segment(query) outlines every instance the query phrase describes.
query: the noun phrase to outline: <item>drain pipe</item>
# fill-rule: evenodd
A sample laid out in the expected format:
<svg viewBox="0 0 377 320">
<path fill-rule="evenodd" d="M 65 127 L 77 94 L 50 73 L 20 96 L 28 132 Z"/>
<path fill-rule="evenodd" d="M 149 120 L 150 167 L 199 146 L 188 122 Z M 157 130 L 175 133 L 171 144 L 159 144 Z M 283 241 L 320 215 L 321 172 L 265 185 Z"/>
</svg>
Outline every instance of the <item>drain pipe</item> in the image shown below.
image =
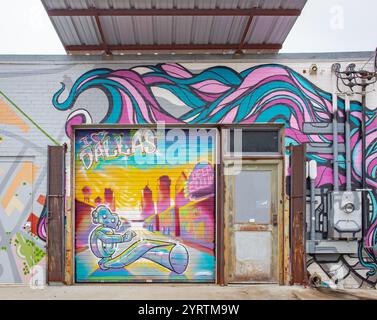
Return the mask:
<svg viewBox="0 0 377 320">
<path fill-rule="evenodd" d="M 337 107 L 337 102 L 338 98 L 336 93 L 333 93 L 332 96 L 333 117 L 333 122 L 332 120 L 333 126 L 333 171 L 334 187 L 334 191 L 338 191 L 339 189 L 338 176 L 338 134 Z"/>
<path fill-rule="evenodd" d="M 369 221 L 368 212 L 368 201 L 367 197 L 366 172 L 366 122 L 365 124 L 366 116 L 366 90 L 367 84 L 365 80 L 363 80 L 362 85 L 362 110 L 361 133 L 361 146 L 362 168 L 361 167 L 362 175 L 362 213 L 363 237 L 367 235 L 368 229 L 368 219 Z"/>
<path fill-rule="evenodd" d="M 346 94 L 345 97 L 345 142 L 346 162 L 346 189 L 347 191 L 351 191 L 351 158 L 350 137 L 350 98 L 348 94 Z"/>
<path fill-rule="evenodd" d="M 310 160 L 308 165 L 309 169 L 310 188 L 310 240 L 315 240 L 315 224 L 316 220 L 315 215 L 315 205 L 316 201 L 315 196 L 315 180 L 317 176 L 317 162 L 314 160 Z"/>
</svg>

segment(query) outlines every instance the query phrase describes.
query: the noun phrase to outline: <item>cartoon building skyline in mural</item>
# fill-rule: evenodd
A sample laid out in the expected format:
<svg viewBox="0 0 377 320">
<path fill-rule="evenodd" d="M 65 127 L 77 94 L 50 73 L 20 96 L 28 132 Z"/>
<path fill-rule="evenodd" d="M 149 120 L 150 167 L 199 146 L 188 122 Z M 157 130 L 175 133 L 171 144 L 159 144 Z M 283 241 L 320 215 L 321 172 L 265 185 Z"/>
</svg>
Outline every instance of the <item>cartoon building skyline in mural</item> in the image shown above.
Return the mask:
<svg viewBox="0 0 377 320">
<path fill-rule="evenodd" d="M 154 135 L 144 130 L 118 129 L 95 130 L 79 129 L 75 135 L 76 241 L 76 281 L 81 282 L 112 281 L 143 281 L 150 279 L 161 281 L 214 281 L 215 275 L 214 238 L 214 217 L 215 213 L 214 186 L 214 165 L 213 150 L 215 143 L 215 135 L 201 129 L 200 132 L 210 136 L 209 144 L 204 148 L 193 148 L 186 137 L 191 137 L 189 129 L 179 131 L 183 140 L 167 141 L 162 150 L 156 147 L 163 145 L 153 139 L 146 141 Z M 189 161 L 199 149 L 199 153 L 196 164 Z M 177 129 L 165 129 L 166 136 Z M 141 131 L 143 137 L 134 141 Z"/>
</svg>

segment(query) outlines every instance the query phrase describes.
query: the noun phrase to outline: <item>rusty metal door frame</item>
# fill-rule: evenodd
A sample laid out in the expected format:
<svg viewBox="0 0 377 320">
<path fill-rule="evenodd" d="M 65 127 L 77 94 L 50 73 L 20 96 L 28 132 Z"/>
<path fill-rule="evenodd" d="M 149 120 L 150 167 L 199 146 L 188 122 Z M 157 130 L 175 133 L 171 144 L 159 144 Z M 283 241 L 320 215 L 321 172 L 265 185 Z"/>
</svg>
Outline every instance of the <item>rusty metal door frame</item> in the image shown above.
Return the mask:
<svg viewBox="0 0 377 320">
<path fill-rule="evenodd" d="M 47 221 L 48 225 L 47 232 L 47 281 L 49 284 L 54 283 L 63 283 L 65 276 L 65 218 L 64 220 L 65 212 L 65 160 L 66 146 L 48 146 L 48 173 L 47 178 L 48 182 L 47 203 Z"/>
<path fill-rule="evenodd" d="M 306 217 L 305 211 L 306 209 L 306 147 L 305 143 L 300 145 L 290 147 L 291 157 L 291 165 L 290 202 L 290 254 L 291 258 L 290 265 L 290 273 L 291 275 L 290 284 L 299 284 L 304 285 L 308 283 L 306 268 L 306 247 L 305 243 L 306 237 Z"/>
</svg>

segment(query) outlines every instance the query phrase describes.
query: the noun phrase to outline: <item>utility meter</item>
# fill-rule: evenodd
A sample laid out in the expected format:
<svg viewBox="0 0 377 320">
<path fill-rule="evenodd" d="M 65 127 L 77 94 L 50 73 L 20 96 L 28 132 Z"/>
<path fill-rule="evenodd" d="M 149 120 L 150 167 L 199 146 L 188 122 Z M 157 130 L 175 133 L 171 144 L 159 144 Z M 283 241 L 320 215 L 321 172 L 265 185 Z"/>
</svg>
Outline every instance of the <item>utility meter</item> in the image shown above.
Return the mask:
<svg viewBox="0 0 377 320">
<path fill-rule="evenodd" d="M 329 229 L 328 227 L 329 238 L 334 239 L 361 239 L 362 221 L 361 191 L 334 191 L 329 198 L 330 201 L 329 206 L 330 210 L 329 215 Z"/>
</svg>

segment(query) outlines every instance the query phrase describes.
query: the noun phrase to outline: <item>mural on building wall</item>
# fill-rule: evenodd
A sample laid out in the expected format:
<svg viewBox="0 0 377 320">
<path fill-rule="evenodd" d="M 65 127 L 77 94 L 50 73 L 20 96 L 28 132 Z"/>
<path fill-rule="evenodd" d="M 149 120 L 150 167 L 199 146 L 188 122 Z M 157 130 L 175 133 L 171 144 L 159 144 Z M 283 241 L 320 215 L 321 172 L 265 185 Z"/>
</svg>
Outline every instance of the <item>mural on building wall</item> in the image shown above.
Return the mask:
<svg viewBox="0 0 377 320">
<path fill-rule="evenodd" d="M 76 230 L 75 234 L 76 260 L 76 281 L 81 282 L 118 281 L 143 281 L 150 279 L 161 281 L 214 281 L 215 273 L 214 240 L 215 227 L 214 222 L 215 206 L 214 189 L 215 182 L 214 161 L 215 133 L 202 129 L 162 129 L 158 135 L 156 130 L 142 129 L 116 129 L 96 130 L 86 129 L 77 131 L 75 135 L 75 174 Z M 197 138 L 205 138 L 206 147 L 200 145 L 198 152 Z"/>
<path fill-rule="evenodd" d="M 331 132 L 332 108 L 332 95 L 315 86 L 307 79 L 288 67 L 274 64 L 258 65 L 239 72 L 224 66 L 218 66 L 194 72 L 178 64 L 139 65 L 126 70 L 94 69 L 82 74 L 72 85 L 65 83 L 55 92 L 51 92 L 54 110 L 69 112 L 65 126 L 68 137 L 71 133 L 70 128 L 71 124 L 94 123 L 151 123 L 162 121 L 169 123 L 234 123 L 279 122 L 284 123 L 286 128 L 286 145 L 308 143 L 309 157 L 316 160 L 318 164 L 316 187 L 320 189 L 316 212 L 323 222 L 327 214 L 327 191 L 332 189 L 332 136 Z M 377 145 L 377 134 L 376 113 L 367 111 L 367 182 L 369 189 L 370 212 L 369 231 L 364 243 L 360 241 L 358 254 L 352 255 L 317 255 L 308 258 L 309 271 L 315 264 L 324 274 L 344 280 L 352 280 L 358 285 L 377 285 L 377 265 L 375 249 L 377 244 L 377 163 L 376 159 Z M 20 230 L 23 238 L 28 237 L 29 233 L 34 235 L 34 245 L 43 251 L 46 232 L 46 213 L 43 188 L 38 187 L 45 177 L 45 167 L 39 166 L 38 176 L 32 181 L 34 197 L 33 212 L 23 213 L 18 219 L 14 229 L 10 230 L 3 227 L 11 216 L 3 205 L 0 220 L 1 225 L 2 269 L 11 269 L 17 282 L 22 281 L 20 275 L 28 271 L 35 262 L 24 257 L 14 258 L 9 252 L 9 241 L 23 243 L 16 235 Z M 15 113 L 12 105 L 1 102 L 0 111 L 6 113 L 1 122 L 15 129 L 10 131 L 0 130 L 0 143 L 14 138 L 25 147 L 19 153 L 24 154 L 28 147 L 43 155 L 45 149 L 24 136 L 33 125 Z M 352 188 L 359 188 L 361 178 L 361 156 L 360 129 L 361 107 L 357 101 L 351 101 Z M 109 102 L 101 119 L 77 99 L 87 90 L 96 94 L 101 90 Z M 340 164 L 339 177 L 340 187 L 344 189 L 345 179 L 344 153 L 340 152 L 338 160 Z M 188 223 L 191 210 L 189 204 L 182 209 L 182 224 Z M 344 100 L 338 99 L 339 123 L 344 122 Z M 18 171 L 10 168 L 1 168 L 0 176 L 16 175 Z M 326 226 L 320 222 L 316 229 L 317 233 L 326 238 Z M 167 225 L 161 225 L 165 233 L 171 232 L 168 216 L 173 215 L 165 210 Z M 22 225 L 28 220 L 32 223 L 33 231 L 23 232 Z M 145 229 L 154 227 L 153 215 L 145 219 Z M 175 182 L 185 184 L 190 177 L 184 172 Z M 9 188 L 2 180 L 0 188 L 2 199 Z M 18 202 L 11 200 L 13 211 L 22 210 Z M 89 198 L 93 191 L 89 186 L 83 191 Z M 95 208 L 88 207 L 83 198 L 81 205 L 89 212 Z M 103 190 L 101 198 L 111 195 L 111 190 Z M 322 131 L 318 131 L 318 123 L 328 124 Z M 344 144 L 343 131 L 338 136 L 340 144 Z M 94 265 L 101 259 L 91 253 Z M 32 115 L 32 109 L 25 112 Z M 58 139 L 62 144 L 66 139 Z M 182 230 L 181 239 L 185 237 Z M 144 194 L 149 192 L 147 187 Z"/>
<path fill-rule="evenodd" d="M 0 129 L 0 146 L 10 150 L 11 144 L 15 154 L 3 153 L 0 162 L 0 283 L 28 283 L 33 279 L 34 284 L 38 280 L 42 285 L 44 278 L 42 267 L 45 263 L 45 248 L 46 230 L 45 225 L 46 207 L 45 186 L 42 182 L 46 174 L 45 169 L 29 154 L 44 154 L 45 150 L 24 136 L 30 134 L 35 134 L 36 127 L 27 118 L 20 116 L 9 102 L 1 96 L 0 101 L 0 121 L 2 125 Z"/>
<path fill-rule="evenodd" d="M 269 64 L 252 67 L 239 73 L 228 67 L 218 66 L 195 73 L 178 64 L 161 64 L 141 66 L 126 70 L 97 69 L 91 70 L 79 77 L 72 87 L 66 99 L 60 97 L 65 90 L 64 83 L 53 97 L 53 106 L 59 110 L 73 110 L 68 117 L 66 124 L 66 131 L 69 136 L 71 124 L 91 123 L 92 119 L 89 111 L 75 107 L 75 101 L 80 94 L 88 89 L 95 88 L 102 90 L 108 98 L 108 110 L 100 123 L 151 123 L 162 121 L 169 123 L 236 123 L 277 122 L 284 123 L 286 128 L 286 145 L 308 143 L 309 158 L 315 159 L 318 164 L 318 175 L 315 186 L 321 190 L 321 200 L 317 206 L 317 213 L 322 222 L 326 217 L 327 213 L 324 205 L 328 190 L 332 190 L 332 137 L 331 130 L 326 133 L 318 133 L 316 123 L 327 123 L 331 129 L 332 113 L 332 97 L 330 93 L 322 90 L 295 71 L 283 65 Z M 376 255 L 373 248 L 377 245 L 377 207 L 376 203 L 377 171 L 376 153 L 377 149 L 377 136 L 376 113 L 367 112 L 367 184 L 372 190 L 369 195 L 370 203 L 370 214 L 369 231 L 364 243 L 360 242 L 358 255 L 328 255 L 319 259 L 315 256 L 309 259 L 308 265 L 316 263 L 327 276 L 334 276 L 333 269 L 341 269 L 342 278 L 352 277 L 359 285 L 367 284 L 375 286 L 377 277 Z M 361 160 L 360 131 L 361 105 L 356 101 L 351 101 L 351 120 L 352 178 L 353 189 L 359 187 L 361 178 Z M 340 167 L 339 174 L 340 187 L 345 187 L 345 167 L 344 154 L 340 153 L 339 158 Z M 344 122 L 345 114 L 344 100 L 338 100 L 339 122 Z M 316 231 L 326 237 L 324 225 L 320 224 Z M 343 137 L 339 135 L 339 142 L 344 143 Z M 176 110 L 183 110 L 180 114 Z"/>
</svg>

